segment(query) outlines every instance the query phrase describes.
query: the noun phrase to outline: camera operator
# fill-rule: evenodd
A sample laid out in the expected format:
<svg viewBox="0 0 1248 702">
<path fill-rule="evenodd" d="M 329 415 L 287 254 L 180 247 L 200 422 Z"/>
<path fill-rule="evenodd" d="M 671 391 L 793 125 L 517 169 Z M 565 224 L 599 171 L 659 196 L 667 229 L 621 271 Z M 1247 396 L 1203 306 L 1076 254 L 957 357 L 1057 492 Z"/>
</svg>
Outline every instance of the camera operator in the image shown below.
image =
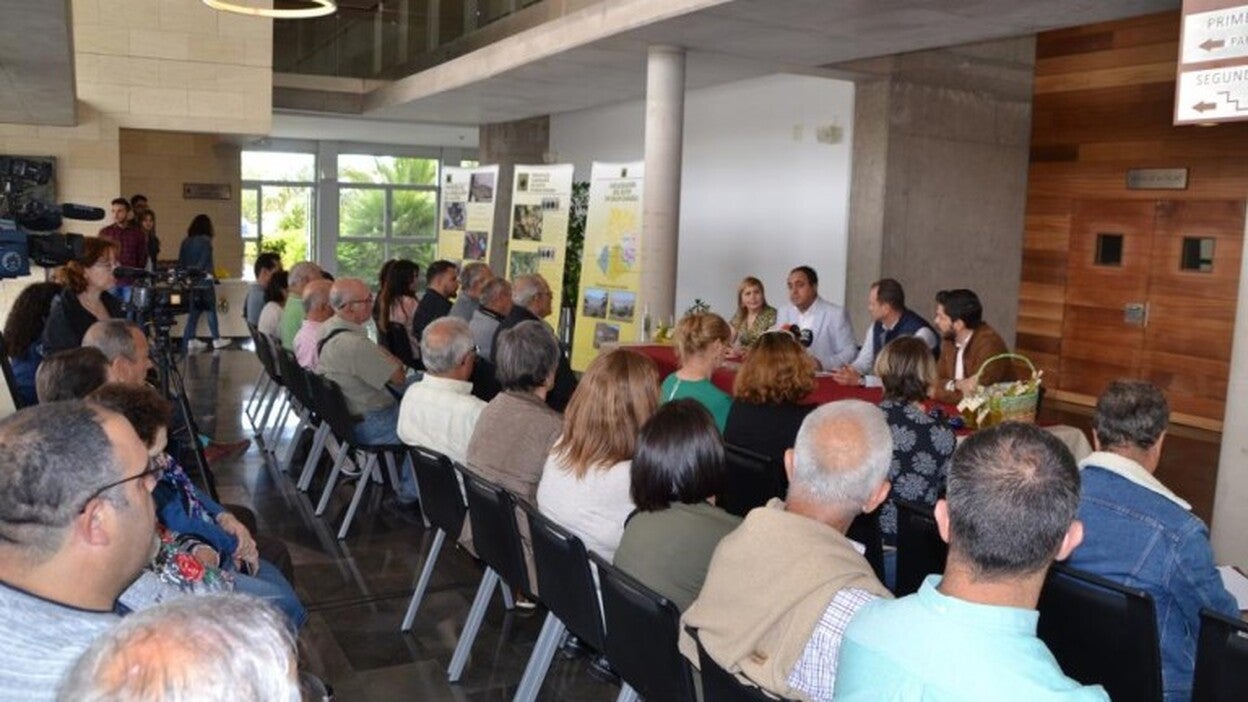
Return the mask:
<svg viewBox="0 0 1248 702">
<path fill-rule="evenodd" d="M 192 347 L 197 349 L 204 348 L 205 344 L 195 337 L 200 312 L 206 312 L 213 348 L 218 349 L 228 346 L 230 342 L 221 338 L 216 307 L 215 282 L 211 280 L 205 280 L 197 286 L 192 297 L 184 332 L 182 345 L 184 352 Z M 214 231 L 211 219 L 205 214 L 198 214 L 192 220 L 187 231 L 187 238 L 182 242 L 178 262 L 179 268 L 200 270 L 212 277 L 214 271 L 213 251 L 212 240 Z"/>
<path fill-rule="evenodd" d="M 112 271 L 117 264 L 117 246 L 110 241 L 98 238 L 89 238 L 83 241 L 83 252 L 78 260 L 71 261 L 60 268 L 57 277 L 66 289 L 53 302 L 43 334 L 44 355 L 49 355 L 54 352 L 80 346 L 87 329 L 97 321 L 124 316 L 122 302 L 108 291 L 117 284 Z"/>
</svg>

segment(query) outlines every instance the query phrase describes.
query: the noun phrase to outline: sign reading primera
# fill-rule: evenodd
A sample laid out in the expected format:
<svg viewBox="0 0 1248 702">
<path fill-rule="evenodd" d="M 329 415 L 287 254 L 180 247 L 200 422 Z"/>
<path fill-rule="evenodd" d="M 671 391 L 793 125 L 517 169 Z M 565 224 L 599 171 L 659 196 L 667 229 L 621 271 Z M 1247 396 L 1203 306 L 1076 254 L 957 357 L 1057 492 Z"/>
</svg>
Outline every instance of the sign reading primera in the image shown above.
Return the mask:
<svg viewBox="0 0 1248 702">
<path fill-rule="evenodd" d="M 1248 120 L 1248 4 L 1243 0 L 1184 0 L 1182 30 L 1176 85 L 1175 124 L 1201 124 L 1231 121 Z"/>
</svg>

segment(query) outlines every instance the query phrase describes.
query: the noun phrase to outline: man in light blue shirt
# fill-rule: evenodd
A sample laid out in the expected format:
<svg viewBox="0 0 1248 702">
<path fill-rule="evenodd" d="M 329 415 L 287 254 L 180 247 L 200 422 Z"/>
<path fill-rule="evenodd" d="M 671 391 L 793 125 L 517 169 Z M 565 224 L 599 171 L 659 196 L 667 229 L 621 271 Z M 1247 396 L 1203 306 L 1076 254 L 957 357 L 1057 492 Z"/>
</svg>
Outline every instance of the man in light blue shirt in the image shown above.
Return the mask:
<svg viewBox="0 0 1248 702">
<path fill-rule="evenodd" d="M 992 702 L 1001 700 L 1109 702 L 1101 686 L 1086 687 L 1065 676 L 1045 644 L 1035 635 L 1038 618 L 1036 607 L 1049 565 L 1068 556 L 1082 540 L 1082 525 L 1075 518 L 1080 492 L 1079 474 L 1072 456 L 1056 437 L 1031 425 L 1009 423 L 971 435 L 955 453 L 948 476 L 948 498 L 937 503 L 934 514 L 942 538 L 950 544 L 944 576 L 929 576 L 918 593 L 895 601 L 877 600 L 861 608 L 846 630 L 840 650 L 835 699 L 847 702 L 889 700 Z"/>
</svg>

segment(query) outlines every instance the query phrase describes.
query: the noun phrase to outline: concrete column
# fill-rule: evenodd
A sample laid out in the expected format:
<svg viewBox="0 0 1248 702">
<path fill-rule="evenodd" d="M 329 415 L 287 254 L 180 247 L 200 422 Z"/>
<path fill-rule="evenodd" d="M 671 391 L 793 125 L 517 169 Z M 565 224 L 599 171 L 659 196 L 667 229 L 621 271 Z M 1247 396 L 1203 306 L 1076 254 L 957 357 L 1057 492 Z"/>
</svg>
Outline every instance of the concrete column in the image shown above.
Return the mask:
<svg viewBox="0 0 1248 702">
<path fill-rule="evenodd" d="M 1242 429 L 1248 426 L 1248 257 L 1244 257 L 1241 262 L 1239 289 L 1239 302 L 1237 307 L 1227 391 L 1221 450 L 1218 469 L 1211 537 L 1218 563 L 1235 565 L 1242 569 L 1248 569 L 1248 540 L 1243 539 L 1248 530 L 1248 453 L 1248 437 Z"/>
<path fill-rule="evenodd" d="M 643 225 L 640 292 L 641 300 L 655 318 L 665 318 L 676 313 L 675 290 L 679 231 L 685 86 L 685 51 L 680 47 L 657 45 L 650 47 L 648 57 L 645 123 L 645 168 L 643 194 Z"/>
<path fill-rule="evenodd" d="M 499 177 L 495 191 L 495 216 L 491 239 L 490 266 L 495 273 L 507 276 L 506 266 L 509 241 L 508 225 L 510 220 L 514 165 L 544 164 L 549 146 L 549 116 L 543 116 L 511 122 L 486 124 L 479 127 L 479 162 L 483 165 L 499 165 Z"/>
</svg>

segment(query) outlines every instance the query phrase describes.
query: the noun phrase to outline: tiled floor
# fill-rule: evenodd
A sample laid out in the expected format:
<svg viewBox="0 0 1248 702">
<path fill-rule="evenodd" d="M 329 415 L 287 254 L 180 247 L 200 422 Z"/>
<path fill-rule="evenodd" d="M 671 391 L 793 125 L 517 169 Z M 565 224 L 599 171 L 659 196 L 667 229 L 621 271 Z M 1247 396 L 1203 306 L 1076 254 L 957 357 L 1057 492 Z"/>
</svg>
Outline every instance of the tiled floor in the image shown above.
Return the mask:
<svg viewBox="0 0 1248 702">
<path fill-rule="evenodd" d="M 461 549 L 444 548 L 412 633 L 398 631 L 424 554 L 432 538 L 421 527 L 407 524 L 380 509 L 380 490 L 370 491 L 345 542 L 333 538 L 353 484 L 338 489 L 323 519 L 313 516 L 313 499 L 321 494 L 319 481 L 307 495 L 296 492 L 292 482 L 264 463 L 255 444 L 244 456 L 215 470 L 221 499 L 255 508 L 262 531 L 286 540 L 291 550 L 296 572 L 296 588 L 311 614 L 301 638 L 305 668 L 327 680 L 335 689 L 337 699 L 349 702 L 404 700 L 510 700 L 541 627 L 544 611 L 524 615 L 506 614 L 497 596 L 491 605 L 461 683 L 448 684 L 445 672 L 482 572 Z M 201 431 L 222 440 L 253 436 L 240 410 L 260 367 L 252 352 L 234 347 L 219 352 L 192 354 L 183 371 Z M 566 661 L 556 657 L 542 692 L 542 700 L 614 700 L 620 688 L 593 678 L 584 659 Z"/>
</svg>

